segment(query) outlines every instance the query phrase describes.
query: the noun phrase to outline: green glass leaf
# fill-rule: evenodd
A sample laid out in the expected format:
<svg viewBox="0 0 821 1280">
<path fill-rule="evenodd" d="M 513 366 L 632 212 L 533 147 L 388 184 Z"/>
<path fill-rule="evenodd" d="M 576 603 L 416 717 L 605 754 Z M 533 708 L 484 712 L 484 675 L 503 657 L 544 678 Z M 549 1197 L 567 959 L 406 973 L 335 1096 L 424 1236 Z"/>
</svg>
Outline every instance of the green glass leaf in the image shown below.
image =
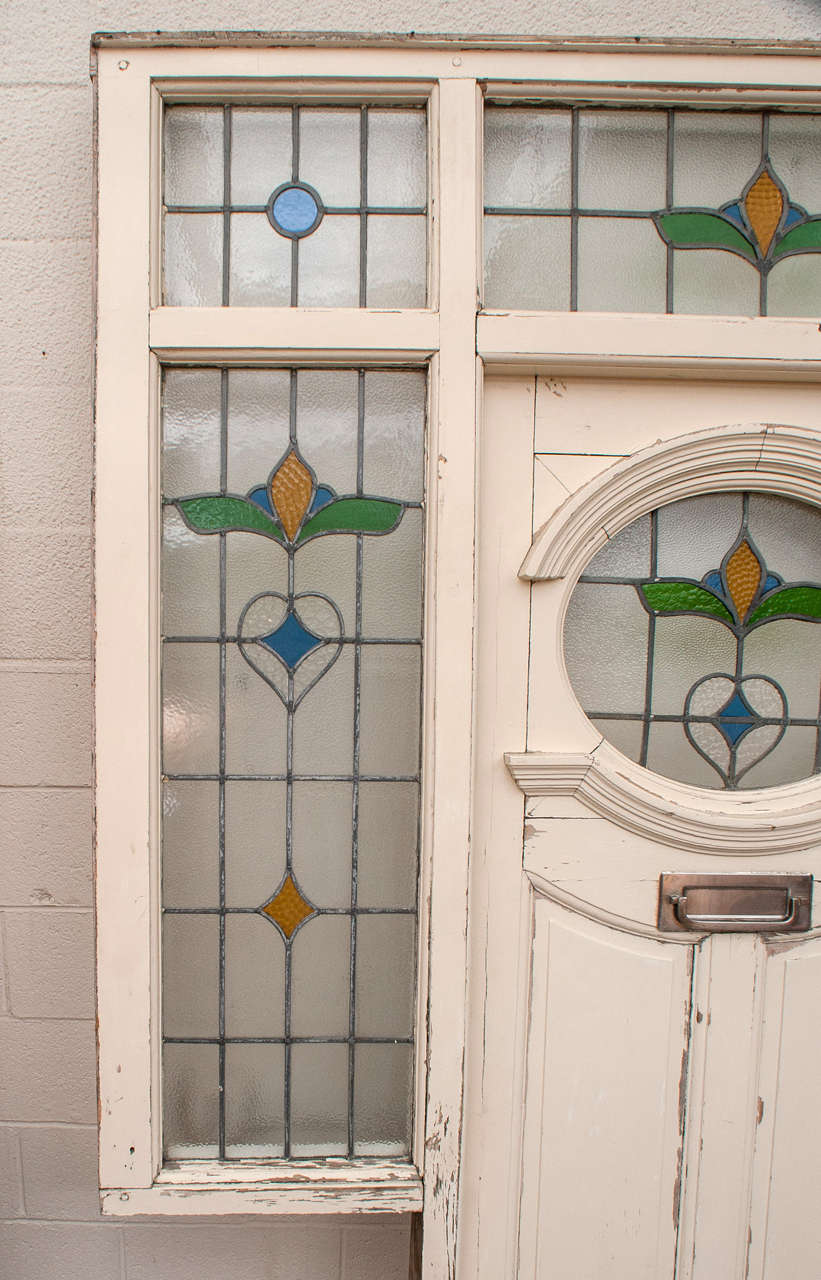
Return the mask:
<svg viewBox="0 0 821 1280">
<path fill-rule="evenodd" d="M 817 217 L 808 220 L 789 231 L 781 238 L 773 251 L 772 257 L 776 258 L 788 252 L 804 252 L 821 251 L 821 217 Z"/>
<path fill-rule="evenodd" d="M 227 495 L 207 495 L 181 500 L 175 502 L 187 525 L 197 533 L 206 534 L 229 531 L 243 531 L 257 533 L 282 542 L 285 538 L 278 525 L 256 505 L 243 498 Z"/>
<path fill-rule="evenodd" d="M 404 509 L 401 503 L 382 499 L 353 497 L 338 499 L 322 508 L 305 523 L 297 539 L 298 543 L 316 535 L 334 532 L 382 533 L 391 531 L 399 523 Z"/>
<path fill-rule="evenodd" d="M 716 247 L 726 249 L 754 262 L 756 255 L 754 248 L 744 235 L 727 219 L 717 214 L 695 210 L 684 210 L 654 215 L 663 237 L 675 248 Z"/>
<path fill-rule="evenodd" d="M 749 625 L 769 619 L 781 617 L 787 615 L 807 620 L 821 620 L 821 587 L 813 586 L 788 586 L 774 592 L 761 602 L 749 620 Z"/>
<path fill-rule="evenodd" d="M 699 584 L 686 581 L 661 581 L 641 584 L 640 590 L 651 612 L 662 614 L 678 614 L 693 613 L 710 615 L 724 622 L 732 624 L 733 620 L 731 614 L 725 606 L 715 595 Z"/>
</svg>

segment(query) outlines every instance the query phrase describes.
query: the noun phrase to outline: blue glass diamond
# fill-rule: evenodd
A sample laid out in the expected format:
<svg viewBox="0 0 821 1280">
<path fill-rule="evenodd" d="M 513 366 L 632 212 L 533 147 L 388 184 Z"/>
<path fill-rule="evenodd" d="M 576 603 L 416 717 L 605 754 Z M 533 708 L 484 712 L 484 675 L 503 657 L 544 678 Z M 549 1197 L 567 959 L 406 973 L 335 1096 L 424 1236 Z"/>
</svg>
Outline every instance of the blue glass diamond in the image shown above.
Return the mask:
<svg viewBox="0 0 821 1280">
<path fill-rule="evenodd" d="M 284 621 L 271 633 L 259 638 L 260 642 L 276 655 L 292 672 L 305 656 L 322 643 L 322 639 L 307 630 L 298 620 L 293 612 L 289 612 Z"/>
<path fill-rule="evenodd" d="M 755 725 L 760 718 L 752 709 L 739 691 L 736 691 L 731 698 L 718 713 L 718 727 L 730 746 L 735 746 L 739 739 Z"/>
</svg>

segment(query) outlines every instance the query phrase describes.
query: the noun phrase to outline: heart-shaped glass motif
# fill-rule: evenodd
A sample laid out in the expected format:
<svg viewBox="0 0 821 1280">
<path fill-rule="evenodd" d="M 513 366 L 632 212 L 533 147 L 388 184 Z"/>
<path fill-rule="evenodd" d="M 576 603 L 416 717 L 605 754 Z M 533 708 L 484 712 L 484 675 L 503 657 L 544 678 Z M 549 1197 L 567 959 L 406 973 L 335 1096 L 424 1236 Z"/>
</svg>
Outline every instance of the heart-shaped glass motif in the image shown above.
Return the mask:
<svg viewBox="0 0 821 1280">
<path fill-rule="evenodd" d="M 247 662 L 278 695 L 286 707 L 296 707 L 339 657 L 344 628 L 339 608 L 328 597 L 315 593 L 301 593 L 290 598 L 278 592 L 264 592 L 256 596 L 245 606 L 239 620 L 238 635 L 240 652 Z"/>
<path fill-rule="evenodd" d="M 684 728 L 689 741 L 730 787 L 736 785 L 742 776 L 775 748 L 785 732 L 787 715 L 786 700 L 782 691 L 774 681 L 764 676 L 752 675 L 738 679 L 726 674 L 712 674 L 698 681 L 691 688 L 685 704 Z"/>
</svg>

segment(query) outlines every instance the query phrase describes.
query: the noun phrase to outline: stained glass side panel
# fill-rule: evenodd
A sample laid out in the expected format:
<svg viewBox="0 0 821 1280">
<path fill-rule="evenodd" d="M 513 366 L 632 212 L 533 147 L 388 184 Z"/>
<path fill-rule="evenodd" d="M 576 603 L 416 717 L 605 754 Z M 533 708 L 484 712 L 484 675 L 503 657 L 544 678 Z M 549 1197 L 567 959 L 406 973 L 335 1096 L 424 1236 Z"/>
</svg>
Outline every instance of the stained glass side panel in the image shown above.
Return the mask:
<svg viewBox="0 0 821 1280">
<path fill-rule="evenodd" d="M 816 316 L 821 304 L 821 201 L 817 159 L 821 149 L 821 124 L 816 113 L 700 111 L 685 109 L 488 106 L 485 110 L 484 192 L 485 306 L 492 309 L 610 311 L 614 312 Z"/>
<path fill-rule="evenodd" d="M 615 535 L 588 565 L 571 597 L 564 632 L 564 660 L 579 703 L 604 737 L 630 758 L 657 773 L 704 788 L 766 788 L 821 773 L 821 511 L 784 498 L 761 493 L 730 493 L 691 498 L 656 510 Z"/>
<path fill-rule="evenodd" d="M 163 245 L 163 298 L 167 305 L 422 307 L 426 301 L 427 247 L 427 122 L 423 107 L 205 106 L 167 106 L 164 119 Z"/>
<path fill-rule="evenodd" d="M 415 987 L 421 718 L 425 375 L 417 372 L 371 370 L 174 370 L 165 372 L 163 398 L 163 962 L 165 1069 L 164 1147 L 167 1158 L 373 1156 L 409 1159 Z M 406 187 L 416 181 L 413 171 L 396 179 Z"/>
</svg>

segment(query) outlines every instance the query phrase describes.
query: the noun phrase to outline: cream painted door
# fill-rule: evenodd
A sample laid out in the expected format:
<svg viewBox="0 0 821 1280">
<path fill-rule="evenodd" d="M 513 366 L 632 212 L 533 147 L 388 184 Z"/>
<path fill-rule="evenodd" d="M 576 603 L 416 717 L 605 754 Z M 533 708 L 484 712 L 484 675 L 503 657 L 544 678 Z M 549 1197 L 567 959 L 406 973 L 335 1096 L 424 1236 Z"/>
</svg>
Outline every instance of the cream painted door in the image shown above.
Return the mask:
<svg viewBox="0 0 821 1280">
<path fill-rule="evenodd" d="M 723 794 L 667 785 L 606 748 L 574 699 L 563 664 L 560 620 L 572 576 L 595 549 L 596 511 L 649 510 L 677 493 L 698 491 L 698 468 L 782 489 L 800 470 L 808 495 L 819 482 L 821 405 L 812 386 L 663 380 L 529 377 L 486 377 L 479 486 L 476 784 L 472 855 L 468 1062 L 458 1280 L 816 1280 L 821 1252 L 821 1109 L 816 1102 L 821 1040 L 821 928 L 799 935 L 660 933 L 656 927 L 658 876 L 664 872 L 807 872 L 821 877 L 821 786 L 812 781 L 756 794 L 745 808 Z M 548 564 L 548 576 L 530 582 L 518 574 L 537 532 L 549 522 L 528 563 Z M 789 423 L 782 433 L 748 424 Z"/>
</svg>

